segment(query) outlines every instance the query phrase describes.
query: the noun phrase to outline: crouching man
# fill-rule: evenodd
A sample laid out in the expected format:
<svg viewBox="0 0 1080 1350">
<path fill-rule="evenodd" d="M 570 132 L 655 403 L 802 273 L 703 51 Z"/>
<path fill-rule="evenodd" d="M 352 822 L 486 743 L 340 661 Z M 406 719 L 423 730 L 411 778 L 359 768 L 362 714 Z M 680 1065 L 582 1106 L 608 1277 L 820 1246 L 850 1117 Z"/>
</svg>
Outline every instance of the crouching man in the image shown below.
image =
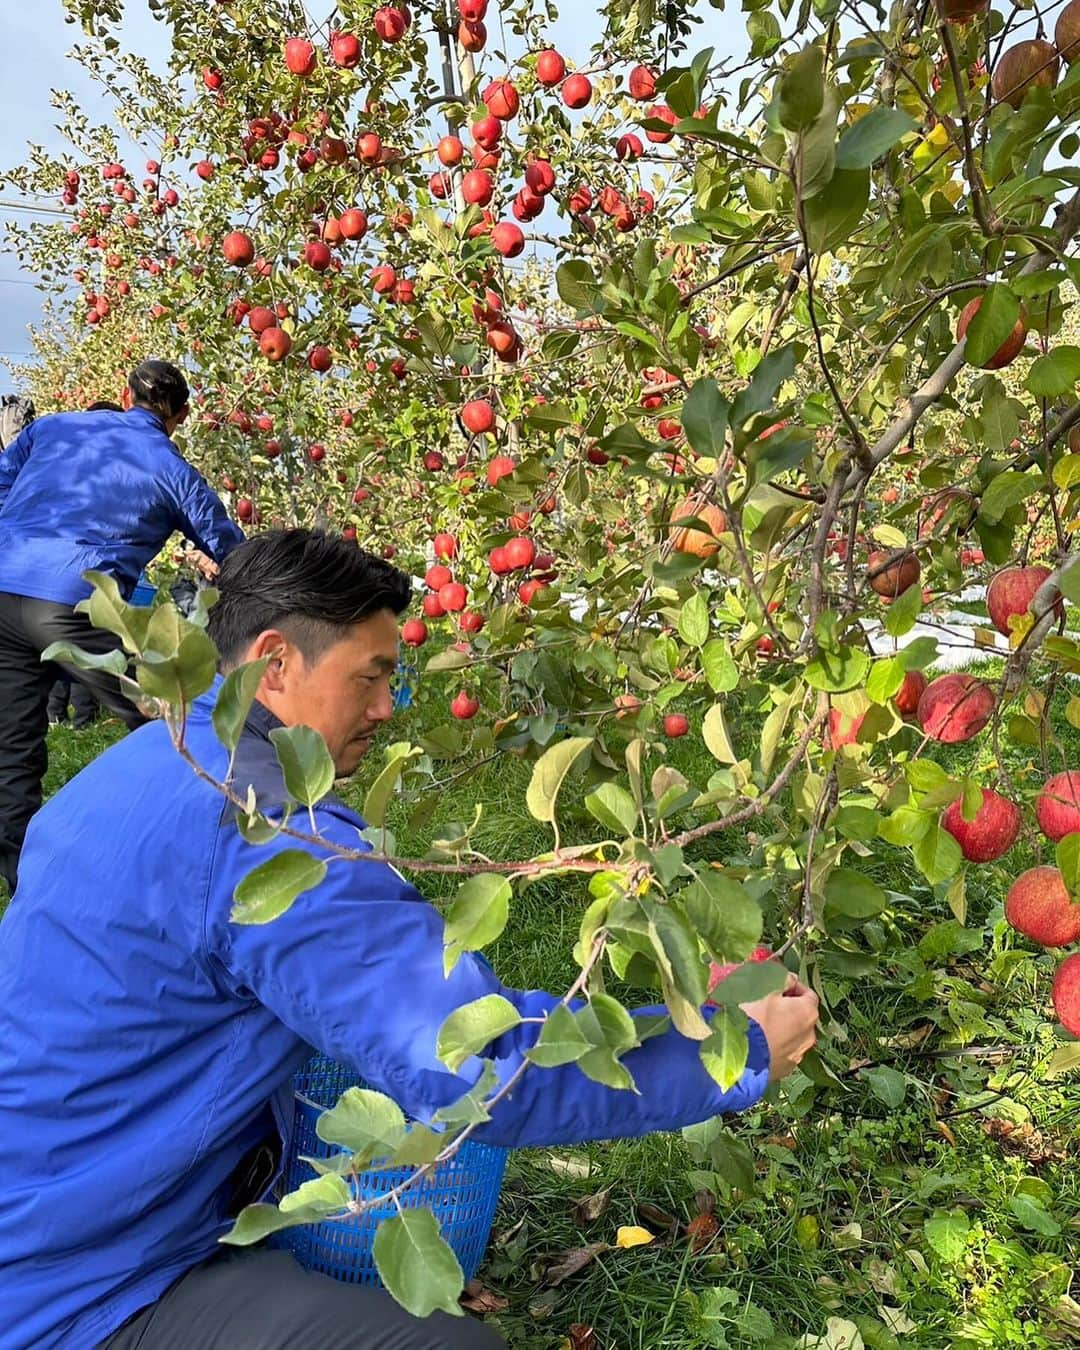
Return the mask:
<svg viewBox="0 0 1080 1350">
<path fill-rule="evenodd" d="M 28 830 L 17 896 L 0 927 L 0 1002 L 7 1026 L 0 1040 L 0 1291 L 5 1347 L 107 1347 L 111 1350 L 269 1350 L 308 1345 L 321 1350 L 414 1350 L 503 1344 L 489 1327 L 441 1314 L 415 1321 L 380 1290 L 354 1287 L 303 1271 L 283 1252 L 221 1248 L 218 1241 L 242 1206 L 268 1193 L 291 1117 L 291 1076 L 315 1049 L 341 1061 L 421 1120 L 463 1095 L 476 1073 L 450 1074 L 434 1055 L 437 1030 L 455 1007 L 497 992 L 535 1019 L 558 1001 L 544 992 L 505 989 L 484 960 L 467 952 L 443 978 L 443 918 L 390 865 L 336 864 L 280 918 L 258 927 L 230 923 L 234 887 L 272 849 L 299 846 L 287 839 L 258 850 L 243 841 L 221 795 L 184 764 L 158 721 L 108 750 L 46 804 Z M 411 597 L 407 576 L 347 542 L 295 529 L 252 538 L 223 560 L 211 626 L 224 671 L 262 657 L 268 662 L 237 753 L 235 782 L 254 785 L 264 803 L 284 800 L 270 731 L 303 723 L 322 733 L 340 776 L 352 773 L 391 714 L 399 616 Z M 814 1042 L 818 1000 L 792 979 L 788 992 L 750 1004 L 750 1061 L 739 1084 L 723 1093 L 703 1069 L 694 1043 L 669 1029 L 624 1057 L 641 1093 L 616 1092 L 587 1079 L 575 1066 L 527 1073 L 476 1138 L 504 1146 L 555 1145 L 674 1129 L 756 1103 L 770 1080 L 784 1076 Z M 212 690 L 191 710 L 186 741 L 199 762 L 220 781 L 228 759 L 211 726 Z M 360 818 L 332 797 L 315 808 L 322 837 L 354 848 Z M 505 1080 L 537 1035 L 535 1022 L 501 1036 L 487 1051 Z"/>
</svg>

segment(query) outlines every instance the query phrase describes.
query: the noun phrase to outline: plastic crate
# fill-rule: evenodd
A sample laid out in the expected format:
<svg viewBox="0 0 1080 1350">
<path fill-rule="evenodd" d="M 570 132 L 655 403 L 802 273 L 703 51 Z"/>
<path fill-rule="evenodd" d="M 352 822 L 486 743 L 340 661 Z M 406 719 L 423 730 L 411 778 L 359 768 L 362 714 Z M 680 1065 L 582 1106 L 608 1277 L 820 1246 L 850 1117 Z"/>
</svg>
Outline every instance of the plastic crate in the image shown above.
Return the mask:
<svg viewBox="0 0 1080 1350">
<path fill-rule="evenodd" d="M 158 590 L 140 579 L 131 594 L 129 602 L 133 605 L 147 607 L 153 604 Z"/>
<path fill-rule="evenodd" d="M 466 1140 L 456 1155 L 399 1196 L 401 1208 L 426 1207 L 433 1211 L 444 1238 L 458 1257 L 466 1280 L 471 1279 L 481 1263 L 493 1223 L 506 1161 L 506 1150 Z M 302 1266 L 354 1284 L 380 1284 L 371 1251 L 379 1222 L 398 1213 L 393 1200 L 357 1216 L 284 1230 L 271 1237 L 269 1245 L 291 1252 Z M 340 1147 L 327 1144 L 316 1135 L 316 1122 L 323 1111 L 334 1105 L 347 1087 L 364 1085 L 352 1069 L 318 1055 L 297 1074 L 293 1138 L 284 1171 L 284 1185 L 289 1192 L 316 1175 L 301 1155 L 324 1158 L 340 1153 Z M 407 1167 L 361 1173 L 354 1193 L 367 1201 L 384 1195 L 416 1171 Z"/>
<path fill-rule="evenodd" d="M 416 667 L 399 663 L 393 679 L 393 706 L 395 711 L 405 710 L 411 706 L 413 697 L 414 686 L 418 681 L 418 671 Z"/>
</svg>

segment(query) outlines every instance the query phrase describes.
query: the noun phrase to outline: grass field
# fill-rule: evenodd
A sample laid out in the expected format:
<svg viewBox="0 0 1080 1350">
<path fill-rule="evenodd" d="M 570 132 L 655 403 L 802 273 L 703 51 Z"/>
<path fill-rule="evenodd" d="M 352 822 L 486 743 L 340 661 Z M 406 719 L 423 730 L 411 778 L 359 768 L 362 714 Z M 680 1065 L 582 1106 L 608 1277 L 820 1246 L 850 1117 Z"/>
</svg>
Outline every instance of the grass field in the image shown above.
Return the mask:
<svg viewBox="0 0 1080 1350">
<path fill-rule="evenodd" d="M 861 865 L 891 893 L 891 909 L 866 927 L 848 962 L 825 967 L 823 1047 L 840 1085 L 821 1090 L 799 1073 L 754 1112 L 728 1123 L 753 1160 L 754 1187 L 718 1195 L 716 1235 L 697 1251 L 682 1228 L 694 1215 L 700 1167 L 679 1135 L 513 1155 L 482 1281 L 501 1306 L 493 1316 L 512 1346 L 530 1350 L 628 1350 L 819 1347 L 823 1350 L 1022 1346 L 1032 1350 L 1080 1342 L 1080 1306 L 1069 1295 L 1080 1247 L 1080 1183 L 1075 1165 L 1080 1116 L 1080 1072 L 1050 1077 L 1047 1061 L 1061 1042 L 1048 1014 L 1052 958 L 1015 939 L 1001 919 L 1009 880 L 1034 859 L 1023 841 L 1000 863 L 970 870 L 966 924 L 961 927 L 897 848 L 879 844 Z M 527 857 L 550 846 L 550 834 L 524 811 L 529 765 L 507 754 L 462 777 L 454 764 L 439 768 L 446 785 L 427 789 L 424 825 L 413 825 L 403 804 L 390 816 L 400 854 L 417 856 L 438 827 L 483 812 L 475 846 L 496 857 Z M 546 882 L 517 898 L 508 931 L 488 955 L 507 984 L 563 990 L 575 974 L 571 954 L 584 902 L 576 884 Z M 53 791 L 119 734 L 108 723 L 84 732 L 51 731 L 48 791 Z M 446 719 L 443 696 L 424 690 L 394 732 L 402 740 Z M 682 742 L 673 762 L 700 781 L 707 773 L 707 754 Z M 643 1225 L 656 1241 L 627 1251 L 612 1248 L 619 1225 Z M 1024 791 L 1036 788 L 1027 750 L 1009 750 L 1009 766 Z M 555 1282 L 559 1260 L 596 1243 L 598 1248 L 581 1271 Z M 1080 763 L 1080 735 L 1062 722 L 1060 755 Z M 348 792 L 357 806 L 379 763 L 371 763 Z M 453 892 L 452 878 L 423 887 L 436 903 Z M 652 1001 L 647 991 L 623 991 L 640 1002 Z"/>
</svg>

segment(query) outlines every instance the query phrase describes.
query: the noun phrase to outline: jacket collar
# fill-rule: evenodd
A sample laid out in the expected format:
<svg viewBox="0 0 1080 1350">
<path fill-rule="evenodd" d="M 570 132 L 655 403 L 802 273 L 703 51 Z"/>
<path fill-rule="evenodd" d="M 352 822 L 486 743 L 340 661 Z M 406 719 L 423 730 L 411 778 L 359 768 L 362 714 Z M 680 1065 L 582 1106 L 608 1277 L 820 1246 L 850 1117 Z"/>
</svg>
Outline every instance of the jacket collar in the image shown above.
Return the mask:
<svg viewBox="0 0 1080 1350">
<path fill-rule="evenodd" d="M 157 413 L 148 408 L 140 406 L 134 406 L 125 412 L 125 416 L 143 424 L 153 427 L 165 434 L 164 423 Z"/>
<path fill-rule="evenodd" d="M 252 704 L 244 727 L 264 740 L 269 740 L 271 731 L 286 725 L 268 708 L 256 699 Z"/>
</svg>

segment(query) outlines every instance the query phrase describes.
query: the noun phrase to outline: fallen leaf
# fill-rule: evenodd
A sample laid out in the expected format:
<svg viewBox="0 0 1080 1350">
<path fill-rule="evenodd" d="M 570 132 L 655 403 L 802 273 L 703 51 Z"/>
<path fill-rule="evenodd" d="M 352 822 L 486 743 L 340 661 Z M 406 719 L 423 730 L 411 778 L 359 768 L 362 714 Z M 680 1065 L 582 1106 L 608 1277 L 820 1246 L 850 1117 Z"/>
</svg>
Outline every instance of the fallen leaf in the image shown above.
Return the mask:
<svg viewBox="0 0 1080 1350">
<path fill-rule="evenodd" d="M 709 1189 L 700 1189 L 695 1192 L 694 1201 L 696 1210 L 699 1215 L 710 1215 L 714 1213 L 716 1206 L 716 1195 Z"/>
<path fill-rule="evenodd" d="M 654 1229 L 669 1230 L 673 1228 L 678 1224 L 676 1218 L 649 1202 L 639 1202 L 636 1207 L 637 1217 Z"/>
<path fill-rule="evenodd" d="M 525 1225 L 526 1219 L 522 1218 L 508 1228 L 497 1233 L 492 1240 L 492 1247 L 500 1249 L 509 1245 L 518 1237 Z"/>
<path fill-rule="evenodd" d="M 620 1226 L 617 1231 L 615 1247 L 623 1249 L 627 1249 L 652 1243 L 655 1239 L 655 1235 L 645 1228 L 634 1226 Z"/>
<path fill-rule="evenodd" d="M 588 1159 L 573 1156 L 565 1158 L 550 1154 L 548 1161 L 551 1170 L 560 1175 L 576 1179 L 587 1179 L 592 1173 L 592 1167 Z"/>
<path fill-rule="evenodd" d="M 941 1120 L 935 1120 L 934 1125 L 937 1130 L 948 1142 L 953 1148 L 957 1147 L 957 1141 L 954 1133 L 947 1123 Z"/>
<path fill-rule="evenodd" d="M 460 1305 L 469 1311 L 483 1315 L 504 1310 L 509 1307 L 509 1300 L 485 1288 L 480 1281 L 474 1279 L 467 1283 L 459 1300 Z"/>
<path fill-rule="evenodd" d="M 697 1253 L 703 1250 L 715 1237 L 719 1230 L 719 1225 L 714 1215 L 710 1214 L 699 1214 L 686 1225 L 685 1231 L 690 1243 L 692 1252 Z"/>
<path fill-rule="evenodd" d="M 1055 1139 L 1048 1137 L 1029 1122 L 1016 1123 L 1003 1119 L 989 1118 L 983 1121 L 983 1131 L 992 1140 L 999 1144 L 1003 1152 L 1023 1157 L 1036 1167 L 1049 1162 L 1064 1162 L 1067 1158 L 1067 1152 Z"/>
<path fill-rule="evenodd" d="M 556 1286 L 568 1278 L 578 1273 L 587 1266 L 600 1254 L 611 1249 L 610 1244 L 599 1242 L 584 1247 L 565 1252 L 548 1266 L 544 1275 L 544 1282 L 551 1286 Z"/>
<path fill-rule="evenodd" d="M 900 1309 L 885 1305 L 881 1305 L 878 1309 L 879 1316 L 889 1331 L 895 1336 L 904 1336 L 912 1334 L 918 1330 L 918 1325 Z"/>
<path fill-rule="evenodd" d="M 610 1199 L 611 1189 L 610 1187 L 591 1195 L 580 1199 L 573 1204 L 572 1211 L 575 1222 L 579 1224 L 584 1224 L 592 1222 L 599 1218 L 607 1209 Z"/>
<path fill-rule="evenodd" d="M 553 1289 L 540 1294 L 528 1304 L 529 1316 L 536 1320 L 542 1320 L 550 1316 L 554 1311 L 559 1298 Z"/>
<path fill-rule="evenodd" d="M 584 1324 L 571 1324 L 567 1329 L 567 1337 L 563 1343 L 567 1350 L 600 1350 L 600 1343 L 594 1329 Z"/>
<path fill-rule="evenodd" d="M 767 1137 L 764 1141 L 766 1145 L 784 1149 L 793 1152 L 797 1150 L 798 1144 L 796 1138 L 791 1133 L 783 1135 L 775 1135 Z"/>
</svg>

